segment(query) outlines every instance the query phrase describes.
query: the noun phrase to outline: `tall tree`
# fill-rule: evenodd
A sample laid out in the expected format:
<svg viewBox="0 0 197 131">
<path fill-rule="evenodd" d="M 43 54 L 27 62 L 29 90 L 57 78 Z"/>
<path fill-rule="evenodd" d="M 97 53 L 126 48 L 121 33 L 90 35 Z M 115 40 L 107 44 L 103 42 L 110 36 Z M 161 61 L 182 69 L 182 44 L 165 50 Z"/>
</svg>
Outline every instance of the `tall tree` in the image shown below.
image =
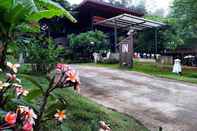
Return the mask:
<svg viewBox="0 0 197 131">
<path fill-rule="evenodd" d="M 108 0 L 109 3 L 113 5 L 118 7 L 129 8 L 132 4 L 132 0 Z"/>
<path fill-rule="evenodd" d="M 172 8 L 172 12 L 171 13 L 172 17 L 176 18 L 177 20 L 177 24 L 179 28 L 178 29 L 179 34 L 181 35 L 183 39 L 189 39 L 193 38 L 196 39 L 197 37 L 197 5 L 197 1 L 195 0 L 174 0 Z"/>
<path fill-rule="evenodd" d="M 127 8 L 133 10 L 135 10 L 144 14 L 146 14 L 147 10 L 146 12 L 145 1 L 146 0 L 141 0 L 137 2 L 137 4 L 132 1 L 134 0 L 108 0 L 109 3 L 117 7 Z"/>
<path fill-rule="evenodd" d="M 153 20 L 165 23 L 167 25 L 168 25 L 167 27 L 162 29 L 158 30 L 158 46 L 157 44 L 158 49 L 158 53 L 162 53 L 166 48 L 169 49 L 175 49 L 179 46 L 183 44 L 183 41 L 179 34 L 179 33 L 177 30 L 177 21 L 175 18 L 171 18 L 158 16 L 145 16 L 146 20 L 147 19 Z M 149 30 L 138 33 L 137 42 L 136 40 L 135 50 L 141 52 L 151 52 L 151 53 L 155 52 L 155 37 L 154 39 L 155 34 L 155 30 L 150 30 L 149 28 Z"/>
<path fill-rule="evenodd" d="M 144 0 L 140 0 L 134 7 L 136 10 L 144 14 L 147 14 L 146 5 L 146 1 Z"/>
</svg>

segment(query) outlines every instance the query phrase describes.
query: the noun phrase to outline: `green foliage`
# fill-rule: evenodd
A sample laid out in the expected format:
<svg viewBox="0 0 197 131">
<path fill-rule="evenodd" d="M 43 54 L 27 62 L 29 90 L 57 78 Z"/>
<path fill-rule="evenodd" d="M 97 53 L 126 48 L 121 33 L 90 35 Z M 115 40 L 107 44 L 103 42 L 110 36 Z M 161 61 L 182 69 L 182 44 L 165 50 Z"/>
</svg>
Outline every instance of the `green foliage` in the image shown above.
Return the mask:
<svg viewBox="0 0 197 131">
<path fill-rule="evenodd" d="M 165 23 L 168 27 L 166 28 L 162 28 L 158 30 L 158 48 L 159 52 L 161 52 L 165 49 L 176 49 L 176 48 L 184 43 L 181 37 L 178 32 L 177 28 L 178 28 L 176 24 L 177 22 L 178 21 L 174 18 L 167 17 L 155 16 L 145 16 L 146 19 L 148 19 Z M 155 30 L 153 29 L 154 30 L 149 29 L 139 33 L 137 40 L 136 48 L 135 46 L 136 51 L 145 52 L 155 52 Z"/>
<path fill-rule="evenodd" d="M 176 19 L 176 30 L 178 34 L 181 38 L 183 42 L 184 46 L 190 46 L 192 40 L 193 41 L 194 39 L 194 43 L 196 41 L 197 37 L 197 30 L 196 32 L 197 26 L 197 19 L 196 21 L 197 15 L 196 17 L 197 9 L 197 1 L 195 0 L 174 0 L 173 3 L 171 14 L 170 16 Z"/>
<path fill-rule="evenodd" d="M 52 39 L 44 38 L 42 38 L 42 37 L 38 39 L 36 38 L 31 39 L 30 43 L 28 44 L 27 45 L 26 50 L 28 54 L 28 58 L 27 56 L 28 62 L 33 63 L 37 63 L 41 64 L 42 63 L 49 64 L 57 62 L 59 54 L 63 52 L 63 48 L 59 48 Z"/>
<path fill-rule="evenodd" d="M 71 48 L 72 52 L 72 57 L 75 59 L 84 59 L 91 60 L 92 54 L 94 52 L 99 52 L 101 50 L 107 50 L 108 48 L 108 44 L 106 40 L 106 36 L 103 32 L 99 31 L 90 31 L 88 32 L 82 33 L 78 35 L 71 34 L 69 37 L 69 47 Z"/>
<path fill-rule="evenodd" d="M 176 18 L 178 22 L 177 21 L 178 29 L 178 30 L 180 34 L 184 39 L 197 38 L 197 30 L 196 32 L 197 26 L 197 15 L 196 17 L 197 11 L 197 1 L 195 0 L 174 0 L 172 8 L 172 17 Z"/>
<path fill-rule="evenodd" d="M 21 55 L 22 54 L 25 61 L 27 63 L 31 64 L 29 71 L 29 73 L 45 73 L 51 69 L 52 68 L 54 68 L 54 64 L 60 61 L 60 58 L 63 53 L 64 55 L 64 47 L 61 47 L 56 44 L 52 39 L 53 38 L 49 38 L 42 35 L 39 36 L 39 34 L 34 34 L 32 35 L 27 35 L 23 37 L 18 38 L 16 47 L 12 54 L 15 54 L 15 59 L 18 59 L 19 55 Z M 24 73 L 23 68 L 21 72 Z M 12 49 L 11 47 L 10 49 Z"/>
<path fill-rule="evenodd" d="M 102 60 L 98 61 L 98 63 L 103 64 L 115 64 L 119 63 L 119 60 L 115 59 L 104 59 L 106 60 Z"/>
<path fill-rule="evenodd" d="M 0 26 L 0 39 L 1 37 L 0 45 L 5 48 L 4 49 L 4 50 L 0 52 L 0 62 L 1 62 L 0 66 L 5 69 L 5 64 L 7 52 L 8 45 L 13 43 L 17 36 L 21 34 L 21 32 L 39 31 L 38 29 L 39 25 L 39 21 L 44 18 L 51 18 L 55 16 L 59 16 L 63 17 L 63 16 L 67 18 L 73 22 L 77 21 L 70 15 L 71 14 L 58 4 L 50 0 L 4 0 L 0 0 L 0 13 L 1 17 Z"/>
<path fill-rule="evenodd" d="M 139 13 L 139 12 L 145 14 L 147 13 L 145 5 L 145 0 L 139 0 L 137 4 L 135 4 L 134 5 L 133 0 L 108 0 L 109 3 L 117 7 L 126 8 L 128 8 L 130 10 L 134 10 Z"/>
<path fill-rule="evenodd" d="M 76 21 L 66 10 L 56 3 L 49 0 L 9 0 L 5 2 L 4 0 L 0 0 L 0 13 L 2 17 L 0 24 L 0 31 L 4 33 L 8 32 L 11 33 L 14 31 L 15 31 L 16 27 L 22 24 L 27 23 L 33 21 L 38 21 L 43 18 L 51 18 L 55 16 L 65 16 L 69 19 L 74 22 Z M 36 6 L 38 4 L 41 6 Z"/>
</svg>

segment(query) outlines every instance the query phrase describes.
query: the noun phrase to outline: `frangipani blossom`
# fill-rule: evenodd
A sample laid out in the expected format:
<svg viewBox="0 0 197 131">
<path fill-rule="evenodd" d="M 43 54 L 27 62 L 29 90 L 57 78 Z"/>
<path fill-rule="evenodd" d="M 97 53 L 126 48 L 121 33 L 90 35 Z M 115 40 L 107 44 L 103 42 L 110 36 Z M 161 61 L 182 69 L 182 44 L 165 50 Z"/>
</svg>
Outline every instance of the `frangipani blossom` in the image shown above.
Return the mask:
<svg viewBox="0 0 197 131">
<path fill-rule="evenodd" d="M 19 66 L 20 68 L 20 64 L 13 64 L 9 62 L 7 62 L 7 66 L 15 72 L 13 73 L 17 73 L 18 71 Z"/>
<path fill-rule="evenodd" d="M 56 72 L 54 82 L 54 86 L 56 85 L 60 86 L 64 86 L 68 84 L 68 85 L 72 84 L 70 85 L 74 85 L 74 88 L 79 94 L 80 90 L 80 83 L 78 75 L 75 70 L 71 69 L 72 68 L 68 65 L 64 64 L 57 64 L 56 67 Z"/>
<path fill-rule="evenodd" d="M 23 131 L 32 131 L 33 129 L 33 125 L 29 122 L 28 121 L 24 122 L 23 128 L 22 126 Z"/>
<path fill-rule="evenodd" d="M 37 115 L 34 113 L 33 109 L 25 106 L 19 106 L 17 109 L 17 113 L 23 114 L 25 119 L 25 121 L 27 121 L 31 124 L 35 124 L 35 120 L 33 119 L 37 119 Z"/>
<path fill-rule="evenodd" d="M 14 112 L 8 112 L 5 117 L 4 119 L 6 123 L 7 124 L 3 124 L 5 125 L 9 124 L 10 128 L 12 126 L 16 127 L 15 126 L 14 124 L 18 124 L 21 123 L 22 125 L 22 127 L 21 127 L 23 131 L 33 131 L 33 126 L 35 123 L 35 119 L 37 119 L 37 115 L 34 113 L 33 109 L 26 106 L 18 106 L 17 111 L 16 109 L 16 113 Z M 2 128 L 0 126 L 0 130 L 3 129 L 3 125 Z M 5 128 L 7 128 L 6 126 Z"/>
<path fill-rule="evenodd" d="M 99 124 L 99 131 L 111 131 L 110 126 L 109 128 L 109 124 L 108 126 L 104 121 L 100 121 Z"/>
<path fill-rule="evenodd" d="M 66 118 L 65 111 L 61 111 L 57 110 L 57 112 L 54 116 L 57 120 L 61 122 Z"/>
<path fill-rule="evenodd" d="M 69 70 L 70 68 L 70 66 L 66 64 L 60 64 L 60 63 L 56 65 L 56 69 L 58 69 L 64 72 Z"/>
<path fill-rule="evenodd" d="M 10 84 L 9 83 L 5 83 L 1 81 L 0 82 L 0 89 L 1 91 L 4 87 L 8 87 Z"/>
<path fill-rule="evenodd" d="M 4 119 L 6 123 L 11 124 L 15 124 L 16 122 L 17 114 L 12 112 L 8 112 L 5 117 Z"/>
<path fill-rule="evenodd" d="M 22 96 L 27 96 L 29 93 L 29 91 L 23 88 L 22 85 L 15 83 L 14 82 L 13 86 L 15 89 L 17 96 L 24 95 Z"/>
<path fill-rule="evenodd" d="M 17 78 L 15 74 L 6 73 L 6 77 L 7 76 L 9 80 L 14 81 L 18 81 L 16 82 L 21 83 L 21 80 Z"/>
<path fill-rule="evenodd" d="M 6 77 L 7 76 L 9 80 L 16 80 L 16 75 L 14 74 L 6 73 Z"/>
<path fill-rule="evenodd" d="M 16 87 L 21 87 L 23 86 L 17 83 L 13 83 L 13 86 Z"/>
<path fill-rule="evenodd" d="M 17 96 L 24 95 L 22 96 L 27 96 L 29 93 L 29 91 L 21 87 L 17 87 L 15 88 Z"/>
<path fill-rule="evenodd" d="M 28 120 L 31 124 L 35 124 L 34 118 L 35 119 L 37 119 L 37 115 L 34 113 L 33 109 L 29 109 L 29 110 L 26 115 Z"/>
<path fill-rule="evenodd" d="M 66 73 L 67 76 L 66 81 L 76 82 L 78 79 L 78 77 L 75 71 L 73 70 L 70 70 L 67 72 Z"/>
</svg>

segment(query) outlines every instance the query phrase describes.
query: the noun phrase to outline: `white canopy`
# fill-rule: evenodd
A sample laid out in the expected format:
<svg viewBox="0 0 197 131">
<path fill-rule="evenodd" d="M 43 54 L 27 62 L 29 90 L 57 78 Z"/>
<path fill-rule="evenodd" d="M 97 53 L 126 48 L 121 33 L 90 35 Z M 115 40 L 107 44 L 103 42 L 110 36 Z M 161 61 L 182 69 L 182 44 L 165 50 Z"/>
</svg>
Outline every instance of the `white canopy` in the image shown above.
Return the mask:
<svg viewBox="0 0 197 131">
<path fill-rule="evenodd" d="M 141 17 L 137 17 L 132 15 L 127 14 L 123 14 L 115 17 L 112 17 L 112 18 L 97 22 L 98 23 L 94 23 L 94 25 L 98 25 L 103 26 L 114 28 L 115 27 L 118 29 L 123 29 L 128 30 L 132 29 L 137 30 L 142 30 L 148 28 L 159 28 L 165 26 L 166 26 L 166 24 L 159 22 L 154 21 L 145 19 Z"/>
</svg>

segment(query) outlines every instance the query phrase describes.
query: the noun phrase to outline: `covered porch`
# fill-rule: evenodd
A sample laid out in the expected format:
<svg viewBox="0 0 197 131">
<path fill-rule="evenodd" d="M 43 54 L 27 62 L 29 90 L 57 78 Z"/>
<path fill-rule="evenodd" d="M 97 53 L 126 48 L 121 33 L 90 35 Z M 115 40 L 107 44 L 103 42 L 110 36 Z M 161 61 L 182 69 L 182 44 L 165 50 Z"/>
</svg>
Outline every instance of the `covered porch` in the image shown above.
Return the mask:
<svg viewBox="0 0 197 131">
<path fill-rule="evenodd" d="M 100 27 L 104 27 L 113 29 L 114 40 L 114 44 L 116 47 L 116 51 L 119 52 L 120 56 L 120 64 L 121 66 L 132 67 L 133 65 L 133 52 L 134 54 L 133 47 L 133 43 L 134 39 L 133 35 L 139 31 L 147 29 L 154 29 L 155 31 L 155 54 L 157 54 L 158 34 L 158 30 L 162 29 L 163 27 L 167 26 L 166 24 L 159 22 L 146 19 L 128 14 L 123 14 L 107 19 L 97 19 L 93 24 L 95 28 Z M 119 42 L 118 41 L 118 32 L 126 32 L 124 36 L 128 36 L 125 39 Z"/>
</svg>

